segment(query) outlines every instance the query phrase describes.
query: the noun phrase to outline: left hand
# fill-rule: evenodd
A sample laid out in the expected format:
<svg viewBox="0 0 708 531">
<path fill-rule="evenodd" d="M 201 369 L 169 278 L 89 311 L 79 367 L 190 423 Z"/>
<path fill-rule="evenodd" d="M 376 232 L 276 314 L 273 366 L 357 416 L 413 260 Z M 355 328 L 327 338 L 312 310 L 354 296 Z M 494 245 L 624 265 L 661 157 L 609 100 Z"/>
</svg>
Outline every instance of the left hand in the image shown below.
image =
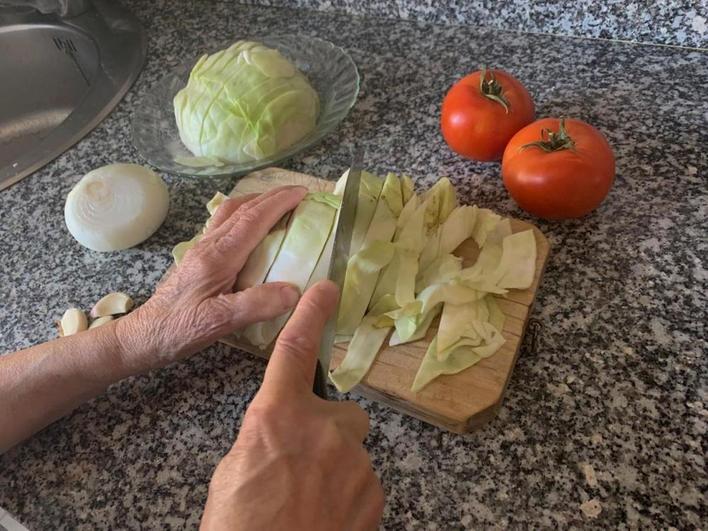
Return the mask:
<svg viewBox="0 0 708 531">
<path fill-rule="evenodd" d="M 205 234 L 195 247 L 187 251 L 182 262 L 156 290 L 154 294 L 142 307 L 115 322 L 115 331 L 124 358 L 123 362 L 134 372 L 141 372 L 163 366 L 197 352 L 222 337 L 256 322 L 272 319 L 292 309 L 299 299 L 299 292 L 295 287 L 283 282 L 267 283 L 234 293 L 236 279 L 251 253 L 276 223 L 302 200 L 308 190 L 302 187 L 289 186 L 277 188 L 260 195 L 254 194 L 226 200 L 216 211 Z"/>
</svg>

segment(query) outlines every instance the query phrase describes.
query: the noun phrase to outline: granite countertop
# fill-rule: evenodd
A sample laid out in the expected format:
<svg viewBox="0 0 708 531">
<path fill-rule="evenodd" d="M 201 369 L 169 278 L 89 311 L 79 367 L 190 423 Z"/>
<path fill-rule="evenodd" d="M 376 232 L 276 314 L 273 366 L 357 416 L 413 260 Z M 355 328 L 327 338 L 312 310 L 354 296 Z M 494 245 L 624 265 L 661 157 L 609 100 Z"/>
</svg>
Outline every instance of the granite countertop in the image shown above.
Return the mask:
<svg viewBox="0 0 708 531">
<path fill-rule="evenodd" d="M 197 50 L 210 49 L 246 33 L 298 32 L 331 40 L 349 50 L 363 78 L 360 99 L 343 125 L 322 144 L 288 163 L 290 168 L 334 179 L 347 165 L 351 142 L 366 142 L 370 169 L 411 173 L 422 190 L 441 175 L 449 176 L 467 201 L 537 223 L 552 243 L 552 253 L 533 313 L 535 339 L 526 342 L 498 417 L 480 431 L 467 437 L 446 433 L 367 400 L 359 400 L 373 420 L 367 444 L 387 494 L 385 529 L 597 527 L 697 528 L 705 525 L 706 380 L 708 284 L 708 145 L 707 118 L 708 55 L 701 51 L 346 16 L 330 13 L 234 5 L 230 2 L 132 2 L 128 3 L 148 27 L 149 49 L 146 69 L 116 110 L 78 145 L 31 177 L 0 193 L 0 352 L 7 352 L 55 337 L 53 322 L 70 304 L 86 308 L 110 290 L 125 290 L 144 302 L 169 264 L 172 244 L 190 237 L 204 219 L 204 204 L 216 190 L 229 191 L 234 179 L 187 179 L 165 174 L 172 200 L 168 219 L 156 235 L 136 249 L 101 255 L 77 246 L 63 226 L 64 197 L 82 174 L 100 165 L 116 161 L 142 162 L 130 140 L 130 113 L 164 72 Z M 195 527 L 200 518 L 212 469 L 232 443 L 244 410 L 262 378 L 264 362 L 218 344 L 178 365 L 116 384 L 106 393 L 0 458 L 0 505 L 32 529 Z M 502 186 L 498 165 L 463 161 L 448 150 L 438 133 L 440 99 L 454 80 L 484 63 L 510 70 L 530 88 L 540 116 L 573 116 L 592 122 L 606 134 L 617 156 L 617 182 L 600 210 L 583 220 L 551 223 L 532 219 L 515 207 Z M 596 500 L 602 509 L 598 516 L 591 509 Z"/>
</svg>

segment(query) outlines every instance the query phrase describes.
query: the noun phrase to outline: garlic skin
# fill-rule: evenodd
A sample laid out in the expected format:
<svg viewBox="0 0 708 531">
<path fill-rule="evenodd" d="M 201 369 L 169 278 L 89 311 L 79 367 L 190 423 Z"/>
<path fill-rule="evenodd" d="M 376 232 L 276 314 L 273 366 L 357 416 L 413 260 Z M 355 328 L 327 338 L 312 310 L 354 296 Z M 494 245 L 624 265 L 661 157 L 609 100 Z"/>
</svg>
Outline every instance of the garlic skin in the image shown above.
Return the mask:
<svg viewBox="0 0 708 531">
<path fill-rule="evenodd" d="M 105 324 L 114 320 L 114 318 L 111 314 L 106 316 L 98 317 L 92 321 L 88 328 L 90 330 L 104 325 Z"/>
<path fill-rule="evenodd" d="M 69 336 L 88 329 L 88 324 L 86 316 L 84 312 L 77 308 L 69 308 L 64 313 L 60 321 L 57 322 L 60 337 Z"/>
<path fill-rule="evenodd" d="M 108 294 L 103 297 L 95 304 L 90 313 L 90 314 L 93 319 L 127 313 L 134 305 L 133 300 L 127 294 L 120 292 L 114 292 Z"/>
<path fill-rule="evenodd" d="M 87 173 L 74 187 L 68 195 L 65 206 L 65 222 L 70 233 L 82 245 L 93 250 L 103 252 L 120 250 L 135 246 L 150 237 L 159 227 L 167 215 L 169 204 L 169 195 L 167 187 L 160 177 L 148 168 L 135 164 L 125 164 L 119 163 L 101 167 Z"/>
</svg>

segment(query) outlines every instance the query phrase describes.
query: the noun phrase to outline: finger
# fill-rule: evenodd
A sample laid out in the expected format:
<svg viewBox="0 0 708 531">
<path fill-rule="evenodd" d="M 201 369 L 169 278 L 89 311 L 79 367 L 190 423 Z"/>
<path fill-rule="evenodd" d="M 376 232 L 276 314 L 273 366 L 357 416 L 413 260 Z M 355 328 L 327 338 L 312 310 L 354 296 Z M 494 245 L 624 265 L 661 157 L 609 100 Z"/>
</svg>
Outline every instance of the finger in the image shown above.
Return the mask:
<svg viewBox="0 0 708 531">
<path fill-rule="evenodd" d="M 367 413 L 356 403 L 352 401 L 334 402 L 329 402 L 323 401 L 323 407 L 327 409 L 330 415 L 334 417 L 335 421 L 346 434 L 354 441 L 358 444 L 363 443 L 367 436 L 369 431 L 369 418 Z"/>
<path fill-rule="evenodd" d="M 278 193 L 288 189 L 301 188 L 293 185 L 287 185 L 274 188 L 264 193 L 253 193 L 241 195 L 227 200 L 222 203 L 209 221 L 209 229 L 207 233 L 213 239 L 217 239 L 227 233 L 233 225 L 245 211 L 257 205 Z"/>
<path fill-rule="evenodd" d="M 251 201 L 238 210 L 218 229 L 219 233 L 214 240 L 214 249 L 220 259 L 236 272 L 240 271 L 250 254 L 263 239 L 277 222 L 288 212 L 296 207 L 308 192 L 304 187 L 291 187 L 282 189 L 271 195 L 265 194 Z"/>
<path fill-rule="evenodd" d="M 279 195 L 290 190 L 304 189 L 306 194 L 306 187 L 291 185 L 285 185 L 271 189 L 261 194 L 254 194 L 257 196 L 241 204 L 239 208 L 232 212 L 232 215 L 222 224 L 223 230 L 223 234 L 226 234 L 245 212 L 257 206 L 265 201 L 269 200 L 274 196 Z M 251 194 L 246 194 L 250 196 Z"/>
<path fill-rule="evenodd" d="M 218 207 L 208 222 L 208 226 L 205 235 L 212 233 L 234 214 L 236 210 L 246 203 L 258 197 L 261 194 L 253 193 L 227 199 Z"/>
<path fill-rule="evenodd" d="M 224 335 L 242 329 L 251 324 L 275 318 L 291 310 L 296 304 L 300 297 L 297 288 L 285 282 L 273 282 L 252 287 L 236 293 L 223 294 L 207 300 L 207 318 L 220 325 L 219 334 Z"/>
<path fill-rule="evenodd" d="M 323 329 L 328 318 L 334 312 L 338 299 L 338 291 L 336 285 L 329 281 L 321 281 L 312 286 L 301 298 L 293 314 L 279 335 L 265 373 L 262 389 L 283 392 L 312 392 L 315 366 Z"/>
</svg>

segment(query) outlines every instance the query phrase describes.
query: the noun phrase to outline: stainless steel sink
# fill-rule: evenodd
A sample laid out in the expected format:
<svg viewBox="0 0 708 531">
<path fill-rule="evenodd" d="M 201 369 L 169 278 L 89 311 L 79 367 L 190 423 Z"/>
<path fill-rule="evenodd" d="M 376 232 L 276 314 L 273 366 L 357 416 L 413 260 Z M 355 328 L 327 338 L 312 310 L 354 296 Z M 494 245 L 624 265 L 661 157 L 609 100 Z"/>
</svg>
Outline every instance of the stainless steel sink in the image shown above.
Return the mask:
<svg viewBox="0 0 708 531">
<path fill-rule="evenodd" d="M 0 190 L 27 176 L 58 156 L 88 133 L 111 111 L 132 84 L 143 66 L 145 55 L 145 37 L 139 22 L 127 11 L 112 0 L 0 0 Z"/>
</svg>

